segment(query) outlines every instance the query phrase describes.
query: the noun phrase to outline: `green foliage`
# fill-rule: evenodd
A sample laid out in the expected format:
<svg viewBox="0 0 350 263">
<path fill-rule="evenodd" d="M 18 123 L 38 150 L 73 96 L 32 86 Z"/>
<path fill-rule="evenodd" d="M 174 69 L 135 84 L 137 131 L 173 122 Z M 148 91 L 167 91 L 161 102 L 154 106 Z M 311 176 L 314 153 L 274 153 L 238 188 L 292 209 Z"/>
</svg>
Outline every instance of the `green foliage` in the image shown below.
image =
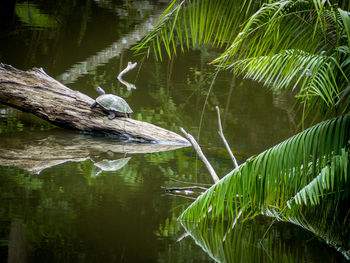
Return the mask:
<svg viewBox="0 0 350 263">
<path fill-rule="evenodd" d="M 298 97 L 306 107 L 306 114 L 316 106 L 321 106 L 325 112 L 331 110 L 347 112 L 350 104 L 349 96 L 350 92 L 350 84 L 347 76 L 350 72 L 350 58 L 349 54 L 350 32 L 350 18 L 348 12 L 327 1 L 317 0 L 299 0 L 269 1 L 263 5 L 261 1 L 225 1 L 193 0 L 191 1 L 172 1 L 155 28 L 141 43 L 134 48 L 138 54 L 150 54 L 152 50 L 157 58 L 162 60 L 162 51 L 166 50 L 169 57 L 176 55 L 178 45 L 183 52 L 185 47 L 204 45 L 224 48 L 224 52 L 213 61 L 221 69 L 230 69 L 237 73 L 262 82 L 276 90 L 285 89 L 293 89 L 298 90 Z M 258 10 L 258 4 L 262 4 Z"/>
<path fill-rule="evenodd" d="M 309 97 L 318 96 L 329 106 L 335 104 L 335 98 L 338 96 L 339 90 L 334 72 L 341 67 L 334 58 L 321 54 L 315 54 L 307 53 L 301 50 L 283 50 L 277 54 L 269 56 L 263 56 L 256 58 L 251 58 L 237 61 L 229 65 L 228 68 L 233 68 L 245 72 L 245 77 L 264 82 L 265 85 L 269 85 L 275 90 L 283 89 L 292 85 L 292 89 L 298 88 L 299 83 L 301 88 L 298 96 L 304 98 Z M 347 83 L 347 78 L 344 82 Z"/>
<path fill-rule="evenodd" d="M 242 209 L 245 215 L 254 215 L 260 213 L 272 213 L 278 217 L 282 213 L 294 212 L 304 205 L 318 205 L 326 197 L 332 196 L 335 205 L 347 194 L 347 186 L 349 171 L 349 123 L 350 85 L 348 77 L 350 73 L 350 14 L 329 1 L 315 0 L 300 0 L 268 1 L 257 8 L 260 2 L 246 1 L 188 1 L 172 1 L 155 28 L 135 49 L 136 53 L 149 54 L 153 50 L 157 59 L 162 59 L 162 50 L 166 50 L 169 57 L 175 55 L 179 47 L 183 51 L 191 46 L 206 45 L 224 48 L 223 53 L 213 61 L 220 69 L 228 69 L 237 74 L 262 82 L 278 93 L 287 89 L 293 89 L 302 103 L 305 116 L 310 113 L 336 115 L 342 114 L 345 116 L 321 123 L 250 159 L 225 177 L 217 184 L 211 188 L 187 209 L 180 218 L 190 220 L 195 220 L 210 216 L 222 218 L 228 217 L 233 218 Z M 238 21 L 245 21 L 242 25 Z"/>
<path fill-rule="evenodd" d="M 222 218 L 226 216 L 233 218 L 238 214 L 240 208 L 246 216 L 274 210 L 277 217 L 280 212 L 287 214 L 294 211 L 303 205 L 316 205 L 324 198 L 334 197 L 334 203 L 337 204 L 344 196 L 350 194 L 346 188 L 348 184 L 350 170 L 349 161 L 350 113 L 347 115 L 323 122 L 308 129 L 271 148 L 260 154 L 251 158 L 227 175 L 218 183 L 213 186 L 204 194 L 197 199 L 179 218 L 194 221 L 210 216 Z"/>
<path fill-rule="evenodd" d="M 242 30 L 223 54 L 215 60 L 222 68 L 231 69 L 248 77 L 263 82 L 276 90 L 287 88 L 298 89 L 298 98 L 311 109 L 320 104 L 326 109 L 339 108 L 345 113 L 349 107 L 349 81 L 348 77 L 349 69 L 349 28 L 350 20 L 348 12 L 337 8 L 326 1 L 279 1 L 265 5 L 248 20 Z"/>
<path fill-rule="evenodd" d="M 235 1 L 228 0 L 218 1 L 203 0 L 183 1 L 173 0 L 168 7 L 163 13 L 159 21 L 155 27 L 145 38 L 141 43 L 133 48 L 137 54 L 146 54 L 147 56 L 153 51 L 157 58 L 162 60 L 162 53 L 164 48 L 169 57 L 177 53 L 177 45 L 180 46 L 181 51 L 200 45 L 209 45 L 219 47 L 224 47 L 233 40 L 242 21 L 247 18 L 249 14 L 249 10 L 253 9 L 260 1 L 244 1 L 245 0 Z M 245 9 L 248 5 L 251 8 Z"/>
</svg>

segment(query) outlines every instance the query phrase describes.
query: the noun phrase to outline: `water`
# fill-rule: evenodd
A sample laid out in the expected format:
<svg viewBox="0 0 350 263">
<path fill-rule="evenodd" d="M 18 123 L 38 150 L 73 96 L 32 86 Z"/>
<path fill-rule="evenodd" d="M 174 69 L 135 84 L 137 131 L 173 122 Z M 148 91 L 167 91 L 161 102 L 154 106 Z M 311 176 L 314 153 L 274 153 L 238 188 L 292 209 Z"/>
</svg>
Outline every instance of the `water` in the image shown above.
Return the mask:
<svg viewBox="0 0 350 263">
<path fill-rule="evenodd" d="M 206 232 L 199 235 L 192 229 L 179 223 L 176 217 L 193 201 L 187 198 L 166 194 L 163 187 L 183 186 L 191 183 L 208 185 L 212 184 L 211 178 L 190 147 L 166 151 L 158 148 L 124 144 L 108 138 L 94 137 L 56 128 L 33 116 L 0 104 L 0 262 L 210 262 L 214 261 L 268 262 L 273 260 L 295 262 L 341 262 L 346 260 L 341 253 L 308 231 L 289 223 L 274 223 L 268 218 L 259 218 L 239 225 L 242 234 L 231 238 L 236 242 L 226 242 L 226 251 L 239 251 L 226 258 L 217 256 L 219 249 L 215 246 L 204 247 Z M 232 163 L 219 138 L 215 105 L 220 106 L 226 137 L 239 162 L 293 135 L 298 119 L 290 107 L 293 103 L 292 95 L 281 98 L 251 81 L 232 76 L 229 72 L 220 73 L 211 92 L 203 113 L 203 107 L 212 80 L 213 68 L 207 63 L 219 54 L 218 50 L 203 48 L 190 51 L 171 60 L 157 61 L 152 57 L 142 62 L 140 57 L 134 57 L 129 49 L 147 33 L 154 24 L 165 6 L 161 1 L 137 1 L 130 3 L 119 1 L 36 1 L 0 4 L 0 61 L 24 70 L 34 67 L 43 67 L 47 73 L 71 88 L 95 98 L 97 86 L 124 97 L 135 111 L 133 118 L 149 122 L 179 133 L 179 127 L 183 127 L 189 132 L 198 137 L 203 150 L 219 175 L 223 176 L 232 169 Z M 116 76 L 126 65 L 128 61 L 139 62 L 137 69 L 125 75 L 124 79 L 137 87 L 130 90 L 116 80 Z M 241 257 L 253 251 L 258 257 Z M 190 236 L 184 237 L 186 228 Z"/>
</svg>

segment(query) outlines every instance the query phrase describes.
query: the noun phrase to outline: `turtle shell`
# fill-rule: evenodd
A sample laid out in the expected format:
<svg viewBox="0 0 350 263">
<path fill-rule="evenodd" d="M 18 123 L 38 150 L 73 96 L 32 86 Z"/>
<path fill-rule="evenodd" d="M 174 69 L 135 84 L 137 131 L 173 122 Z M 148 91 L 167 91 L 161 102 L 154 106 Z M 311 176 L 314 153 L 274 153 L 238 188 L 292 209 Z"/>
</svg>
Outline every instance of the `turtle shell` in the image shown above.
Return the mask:
<svg viewBox="0 0 350 263">
<path fill-rule="evenodd" d="M 96 100 L 96 102 L 106 110 L 111 111 L 115 111 L 123 113 L 133 113 L 132 109 L 130 107 L 126 101 L 122 98 L 118 96 L 111 94 L 106 94 L 99 96 Z"/>
</svg>

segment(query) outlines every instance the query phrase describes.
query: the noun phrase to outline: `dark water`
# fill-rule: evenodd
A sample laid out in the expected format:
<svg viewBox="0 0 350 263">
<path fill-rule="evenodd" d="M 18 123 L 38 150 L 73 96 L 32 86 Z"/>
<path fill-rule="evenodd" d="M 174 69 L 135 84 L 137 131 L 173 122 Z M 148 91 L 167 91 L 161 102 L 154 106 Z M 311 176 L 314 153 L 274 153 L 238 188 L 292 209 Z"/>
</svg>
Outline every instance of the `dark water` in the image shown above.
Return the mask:
<svg viewBox="0 0 350 263">
<path fill-rule="evenodd" d="M 190 147 L 168 151 L 163 149 L 125 144 L 106 138 L 88 136 L 56 128 L 30 115 L 0 104 L 0 262 L 208 262 L 217 261 L 240 262 L 342 262 L 346 260 L 340 252 L 310 232 L 291 223 L 274 223 L 267 217 L 239 224 L 231 242 L 224 243 L 228 257 L 217 256 L 218 248 L 207 244 L 208 235 L 181 225 L 176 217 L 191 203 L 191 199 L 166 194 L 162 187 L 183 186 L 191 183 L 211 185 L 211 178 Z M 180 126 L 199 138 L 205 153 L 219 175 L 223 176 L 232 169 L 232 164 L 218 136 L 215 106 L 220 105 L 225 134 L 239 162 L 293 135 L 298 121 L 294 112 L 289 109 L 293 103 L 292 96 L 281 98 L 251 81 L 232 76 L 229 72 L 220 73 L 207 99 L 214 68 L 208 64 L 220 51 L 204 48 L 192 50 L 171 60 L 157 61 L 152 57 L 143 61 L 138 57 L 133 57 L 130 49 L 150 30 L 165 7 L 164 1 L 124 1 L 39 1 L 2 1 L 0 5 L 0 61 L 24 70 L 34 67 L 43 67 L 46 72 L 71 88 L 85 93 L 92 97 L 97 97 L 96 87 L 101 86 L 107 91 L 124 97 L 135 111 L 133 118 L 149 122 L 179 133 Z M 130 90 L 116 80 L 116 76 L 126 65 L 128 61 L 139 62 L 137 68 L 123 78 L 137 87 Z M 181 239 L 186 230 L 191 234 Z M 222 236 L 214 235 L 222 240 Z"/>
</svg>

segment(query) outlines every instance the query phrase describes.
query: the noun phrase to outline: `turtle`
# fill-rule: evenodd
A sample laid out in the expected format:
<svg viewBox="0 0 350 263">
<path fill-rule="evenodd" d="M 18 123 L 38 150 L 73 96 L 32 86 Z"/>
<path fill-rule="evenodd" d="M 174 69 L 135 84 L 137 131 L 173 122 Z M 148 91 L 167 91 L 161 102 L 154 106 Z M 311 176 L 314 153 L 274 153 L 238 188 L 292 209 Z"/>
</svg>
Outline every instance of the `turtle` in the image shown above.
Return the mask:
<svg viewBox="0 0 350 263">
<path fill-rule="evenodd" d="M 130 118 L 129 114 L 133 113 L 133 111 L 128 104 L 124 99 L 118 96 L 111 94 L 106 94 L 104 90 L 100 87 L 97 87 L 97 90 L 100 95 L 100 96 L 96 98 L 95 102 L 91 104 L 90 108 L 94 108 L 98 105 L 102 107 L 105 111 L 109 113 L 108 118 L 110 121 L 118 115 L 119 116 L 121 115 Z"/>
</svg>

